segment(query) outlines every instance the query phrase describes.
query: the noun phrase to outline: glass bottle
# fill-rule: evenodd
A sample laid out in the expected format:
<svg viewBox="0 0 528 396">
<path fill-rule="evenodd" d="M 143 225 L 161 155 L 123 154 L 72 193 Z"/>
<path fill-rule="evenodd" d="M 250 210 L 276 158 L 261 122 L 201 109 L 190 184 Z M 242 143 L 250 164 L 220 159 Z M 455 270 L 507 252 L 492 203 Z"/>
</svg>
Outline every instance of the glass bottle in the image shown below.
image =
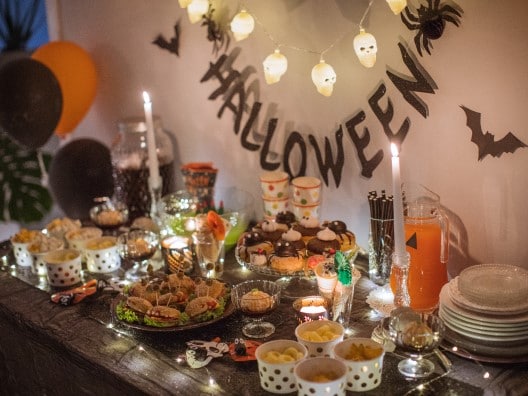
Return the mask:
<svg viewBox="0 0 528 396">
<path fill-rule="evenodd" d="M 130 117 L 119 121 L 118 126 L 119 134 L 112 146 L 111 151 L 114 185 L 114 195 L 116 200 L 126 203 L 129 209 L 129 218 L 131 222 L 136 218 L 150 215 L 152 199 L 148 183 L 149 174 L 146 123 L 144 117 Z M 156 144 L 156 149 L 158 157 L 160 174 L 162 179 L 161 197 L 174 191 L 174 155 L 172 142 L 167 132 L 163 130 L 160 117 L 153 116 Z"/>
</svg>

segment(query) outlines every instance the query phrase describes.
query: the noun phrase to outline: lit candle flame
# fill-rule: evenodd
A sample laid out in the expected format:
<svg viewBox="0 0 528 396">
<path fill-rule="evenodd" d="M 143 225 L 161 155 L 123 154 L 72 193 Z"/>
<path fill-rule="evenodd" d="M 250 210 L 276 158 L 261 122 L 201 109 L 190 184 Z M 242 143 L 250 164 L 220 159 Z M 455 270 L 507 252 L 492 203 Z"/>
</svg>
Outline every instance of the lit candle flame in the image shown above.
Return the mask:
<svg viewBox="0 0 528 396">
<path fill-rule="evenodd" d="M 397 157 L 399 156 L 399 152 L 397 147 L 395 143 L 391 143 L 391 152 L 393 157 Z"/>
</svg>

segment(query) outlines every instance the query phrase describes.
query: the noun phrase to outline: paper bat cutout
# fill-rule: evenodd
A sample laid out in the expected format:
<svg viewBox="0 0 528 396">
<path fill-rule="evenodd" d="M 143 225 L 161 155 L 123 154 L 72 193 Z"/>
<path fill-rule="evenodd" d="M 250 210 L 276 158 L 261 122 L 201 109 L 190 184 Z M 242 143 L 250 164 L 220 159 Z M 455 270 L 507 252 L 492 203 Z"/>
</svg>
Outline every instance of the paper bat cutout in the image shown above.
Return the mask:
<svg viewBox="0 0 528 396">
<path fill-rule="evenodd" d="M 180 27 L 180 21 L 174 26 L 175 35 L 168 42 L 164 36 L 160 34 L 152 43 L 176 55 L 179 56 L 179 49 Z"/>
<path fill-rule="evenodd" d="M 466 114 L 467 120 L 466 124 L 472 131 L 471 141 L 477 145 L 478 149 L 478 160 L 481 161 L 486 155 L 490 155 L 494 157 L 499 157 L 504 153 L 513 153 L 519 148 L 523 148 L 528 146 L 517 138 L 516 136 L 509 132 L 500 140 L 495 140 L 495 135 L 488 132 L 483 133 L 481 123 L 481 113 L 476 112 L 464 106 L 460 106 Z"/>
</svg>

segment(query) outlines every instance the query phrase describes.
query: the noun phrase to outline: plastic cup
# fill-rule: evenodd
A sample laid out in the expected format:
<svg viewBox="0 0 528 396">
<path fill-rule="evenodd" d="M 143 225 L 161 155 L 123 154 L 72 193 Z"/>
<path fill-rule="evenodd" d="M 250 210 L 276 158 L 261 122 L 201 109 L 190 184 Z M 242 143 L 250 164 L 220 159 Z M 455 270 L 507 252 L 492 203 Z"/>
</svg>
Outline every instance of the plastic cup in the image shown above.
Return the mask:
<svg viewBox="0 0 528 396">
<path fill-rule="evenodd" d="M 318 203 L 321 201 L 321 187 L 322 185 L 321 180 L 315 177 L 306 176 L 302 176 L 293 179 L 291 183 L 292 185 L 292 196 L 293 202 L 297 203 L 301 205 L 306 205 Z"/>
<path fill-rule="evenodd" d="M 289 196 L 289 176 L 286 172 L 278 171 L 272 172 L 265 172 L 260 174 L 259 178 L 263 196 L 267 198 L 274 199 L 279 199 L 284 198 Z"/>
</svg>

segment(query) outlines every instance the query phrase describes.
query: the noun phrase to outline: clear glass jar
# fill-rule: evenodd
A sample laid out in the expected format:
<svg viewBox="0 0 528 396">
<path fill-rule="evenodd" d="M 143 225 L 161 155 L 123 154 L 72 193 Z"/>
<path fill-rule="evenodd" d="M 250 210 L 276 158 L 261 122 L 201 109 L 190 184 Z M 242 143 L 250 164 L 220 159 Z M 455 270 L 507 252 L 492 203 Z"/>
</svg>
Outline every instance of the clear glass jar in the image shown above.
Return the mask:
<svg viewBox="0 0 528 396">
<path fill-rule="evenodd" d="M 117 200 L 126 203 L 129 209 L 129 215 L 130 221 L 142 216 L 149 216 L 151 211 L 151 196 L 148 184 L 149 175 L 146 124 L 144 117 L 130 117 L 119 121 L 118 126 L 119 134 L 111 148 L 111 153 L 114 183 L 114 195 Z M 163 130 L 160 117 L 154 115 L 153 119 L 155 132 L 156 148 L 159 164 L 160 174 L 162 178 L 162 196 L 174 191 L 174 155 L 172 142 L 167 132 Z"/>
</svg>

